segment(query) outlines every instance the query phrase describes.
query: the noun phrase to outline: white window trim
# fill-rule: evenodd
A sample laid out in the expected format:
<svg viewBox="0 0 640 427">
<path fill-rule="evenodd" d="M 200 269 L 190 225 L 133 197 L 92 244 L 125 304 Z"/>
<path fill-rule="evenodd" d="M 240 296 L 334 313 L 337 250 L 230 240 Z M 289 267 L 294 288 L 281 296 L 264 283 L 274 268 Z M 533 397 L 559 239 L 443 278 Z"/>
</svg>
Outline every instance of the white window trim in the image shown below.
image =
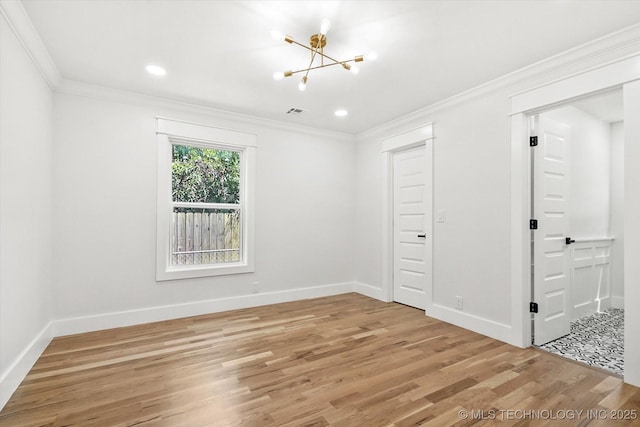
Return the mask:
<svg viewBox="0 0 640 427">
<path fill-rule="evenodd" d="M 255 151 L 257 147 L 257 139 L 255 134 L 215 127 L 208 125 L 157 117 L 158 148 L 157 153 L 157 236 L 156 259 L 156 281 L 162 281 L 255 272 L 254 247 L 255 223 L 254 207 L 255 193 Z M 171 192 L 171 161 L 172 145 L 176 142 L 213 148 L 232 149 L 241 152 L 241 187 L 240 192 L 242 253 L 240 262 L 215 265 L 172 266 L 170 260 L 170 239 L 171 225 L 170 214 L 173 206 Z"/>
</svg>

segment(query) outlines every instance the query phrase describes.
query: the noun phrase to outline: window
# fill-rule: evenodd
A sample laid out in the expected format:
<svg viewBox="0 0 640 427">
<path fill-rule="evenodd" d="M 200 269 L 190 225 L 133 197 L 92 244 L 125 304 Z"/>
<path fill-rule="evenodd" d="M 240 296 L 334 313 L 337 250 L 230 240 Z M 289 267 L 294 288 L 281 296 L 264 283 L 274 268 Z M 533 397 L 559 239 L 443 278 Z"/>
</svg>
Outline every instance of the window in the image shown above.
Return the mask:
<svg viewBox="0 0 640 427">
<path fill-rule="evenodd" d="M 156 280 L 165 280 L 253 272 L 253 161 L 256 144 L 255 135 L 191 123 L 158 118 L 158 164 L 157 263 Z"/>
<path fill-rule="evenodd" d="M 172 143 L 172 197 L 171 246 L 171 266 L 213 264 L 241 261 L 241 239 L 240 220 L 242 212 L 240 201 L 240 164 L 241 152 L 233 150 L 206 148 L 195 146 Z"/>
</svg>

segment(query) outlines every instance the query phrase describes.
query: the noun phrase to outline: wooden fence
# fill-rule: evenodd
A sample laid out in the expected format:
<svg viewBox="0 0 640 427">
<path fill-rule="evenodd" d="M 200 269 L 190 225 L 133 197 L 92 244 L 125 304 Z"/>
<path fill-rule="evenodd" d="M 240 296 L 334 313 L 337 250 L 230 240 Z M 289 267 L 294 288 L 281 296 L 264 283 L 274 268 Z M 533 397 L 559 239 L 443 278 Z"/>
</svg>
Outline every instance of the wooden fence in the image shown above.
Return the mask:
<svg viewBox="0 0 640 427">
<path fill-rule="evenodd" d="M 240 230 L 239 211 L 227 211 L 207 210 L 203 212 L 173 212 L 172 265 L 192 265 L 214 263 L 236 262 L 240 260 Z"/>
</svg>

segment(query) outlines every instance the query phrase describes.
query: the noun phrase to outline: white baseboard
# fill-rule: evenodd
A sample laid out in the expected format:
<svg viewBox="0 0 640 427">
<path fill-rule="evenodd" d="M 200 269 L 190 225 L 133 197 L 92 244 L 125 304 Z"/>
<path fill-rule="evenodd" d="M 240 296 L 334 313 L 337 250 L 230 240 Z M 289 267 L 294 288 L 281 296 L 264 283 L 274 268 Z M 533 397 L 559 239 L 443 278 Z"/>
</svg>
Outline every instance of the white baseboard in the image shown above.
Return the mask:
<svg viewBox="0 0 640 427">
<path fill-rule="evenodd" d="M 426 315 L 434 318 L 478 333 L 522 348 L 522 343 L 518 342 L 512 327 L 508 325 L 493 321 L 450 308 L 436 304 L 425 310 Z M 386 302 L 390 302 L 382 289 L 360 282 L 353 282 L 353 291 L 374 299 Z"/>
<path fill-rule="evenodd" d="M 385 302 L 389 302 L 381 288 L 374 287 L 370 285 L 364 283 L 358 282 L 353 282 L 353 291 L 368 297 L 379 300 Z"/>
<path fill-rule="evenodd" d="M 516 346 L 521 347 L 521 343 L 514 341 L 514 334 L 511 326 L 490 320 L 437 304 L 434 304 L 426 309 L 426 315 L 434 318 L 472 331 L 510 344 Z"/>
<path fill-rule="evenodd" d="M 53 338 L 53 324 L 51 321 L 27 346 L 9 367 L 6 371 L 1 373 L 0 380 L 0 410 L 4 407 L 11 397 Z"/>
<path fill-rule="evenodd" d="M 611 307 L 613 308 L 620 309 L 624 309 L 624 297 L 616 296 L 612 296 L 610 300 L 611 300 Z"/>
<path fill-rule="evenodd" d="M 425 310 L 426 315 L 434 318 L 478 333 L 522 348 L 522 343 L 518 342 L 513 330 L 511 326 L 493 321 L 450 308 L 436 304 Z M 386 302 L 390 302 L 382 289 L 360 282 L 353 282 L 353 291 L 371 298 Z"/>
<path fill-rule="evenodd" d="M 353 282 L 342 283 L 255 294 L 162 306 L 79 317 L 56 320 L 54 324 L 54 336 L 61 336 L 95 331 L 187 317 L 225 311 L 293 301 L 348 293 L 355 291 Z"/>
</svg>

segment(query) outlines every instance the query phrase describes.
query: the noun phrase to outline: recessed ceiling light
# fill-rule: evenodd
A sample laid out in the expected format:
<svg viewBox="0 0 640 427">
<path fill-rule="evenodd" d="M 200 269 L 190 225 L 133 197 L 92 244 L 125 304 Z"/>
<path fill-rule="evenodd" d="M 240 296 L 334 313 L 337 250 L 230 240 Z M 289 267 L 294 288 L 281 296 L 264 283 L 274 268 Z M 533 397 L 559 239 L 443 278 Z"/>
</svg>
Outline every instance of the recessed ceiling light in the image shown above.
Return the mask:
<svg viewBox="0 0 640 427">
<path fill-rule="evenodd" d="M 147 65 L 145 69 L 150 74 L 156 76 L 165 76 L 167 72 L 164 68 L 156 65 Z"/>
<path fill-rule="evenodd" d="M 343 109 L 338 109 L 340 110 L 336 110 L 334 114 L 338 117 L 344 117 L 348 115 L 348 111 Z"/>
</svg>

